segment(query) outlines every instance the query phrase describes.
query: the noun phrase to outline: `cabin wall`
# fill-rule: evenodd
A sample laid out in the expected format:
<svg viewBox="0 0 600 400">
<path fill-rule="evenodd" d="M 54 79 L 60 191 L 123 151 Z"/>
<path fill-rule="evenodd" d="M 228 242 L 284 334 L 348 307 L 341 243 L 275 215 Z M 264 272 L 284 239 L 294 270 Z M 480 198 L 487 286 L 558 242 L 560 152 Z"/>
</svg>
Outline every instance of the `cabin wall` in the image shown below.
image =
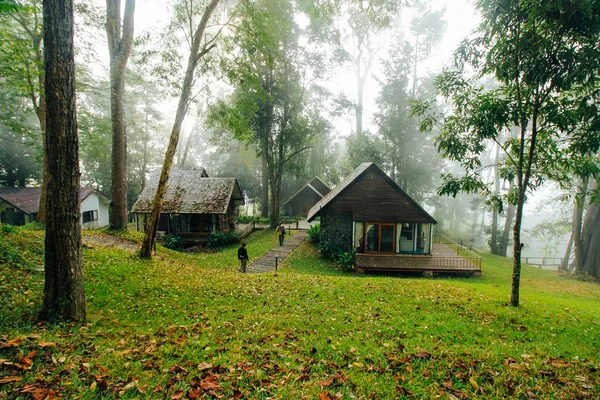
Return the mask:
<svg viewBox="0 0 600 400">
<path fill-rule="evenodd" d="M 297 195 L 286 204 L 286 211 L 288 215 L 292 216 L 296 216 L 301 215 L 306 216 L 308 212 L 317 202 L 321 200 L 321 197 L 312 190 L 305 190 Z M 305 206 L 305 210 L 301 210 L 303 206 Z"/>
<path fill-rule="evenodd" d="M 3 200 L 0 200 L 0 222 L 6 224 L 17 225 L 15 226 L 23 225 L 30 222 L 33 222 L 33 219 L 27 214 L 23 213 L 20 209 L 15 207 L 9 203 Z"/>
<path fill-rule="evenodd" d="M 395 190 L 387 180 L 383 176 L 376 172 L 372 171 L 367 171 L 360 179 L 345 192 L 327 206 L 327 212 L 333 213 L 344 212 L 351 212 L 355 221 L 378 222 L 392 223 L 393 222 L 416 222 L 427 223 L 431 222 L 427 217 L 422 215 L 418 208 L 409 202 L 402 194 Z"/>
<path fill-rule="evenodd" d="M 84 199 L 81 203 L 80 209 L 81 213 L 81 219 L 82 229 L 96 229 L 105 226 L 109 224 L 108 207 L 108 203 L 104 201 L 95 193 L 91 193 L 88 197 Z M 83 212 L 95 212 L 94 217 L 97 219 L 83 223 Z"/>
<path fill-rule="evenodd" d="M 321 245 L 332 247 L 338 247 L 345 251 L 352 251 L 352 232 L 353 226 L 352 213 L 348 212 L 326 212 L 321 215 L 320 224 L 321 222 L 321 237 L 320 239 Z"/>
</svg>

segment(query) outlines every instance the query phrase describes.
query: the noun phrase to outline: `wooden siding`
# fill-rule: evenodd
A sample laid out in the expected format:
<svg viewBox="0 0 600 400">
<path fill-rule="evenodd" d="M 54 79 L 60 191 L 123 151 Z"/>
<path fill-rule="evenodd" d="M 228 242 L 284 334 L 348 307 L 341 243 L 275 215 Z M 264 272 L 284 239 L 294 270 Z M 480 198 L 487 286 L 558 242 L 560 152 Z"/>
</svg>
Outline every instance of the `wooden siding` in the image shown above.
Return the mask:
<svg viewBox="0 0 600 400">
<path fill-rule="evenodd" d="M 322 197 L 313 190 L 308 186 L 306 186 L 300 191 L 291 199 L 285 204 L 286 210 L 285 210 L 290 216 L 302 215 L 306 216 L 308 212 Z M 301 210 L 303 206 L 305 206 L 305 210 Z"/>
<path fill-rule="evenodd" d="M 361 221 L 393 223 L 404 222 L 431 223 L 430 219 L 426 216 L 405 197 L 400 193 L 382 176 L 377 171 L 371 170 L 364 174 L 350 187 L 327 206 L 328 212 L 353 212 L 353 221 Z"/>
</svg>

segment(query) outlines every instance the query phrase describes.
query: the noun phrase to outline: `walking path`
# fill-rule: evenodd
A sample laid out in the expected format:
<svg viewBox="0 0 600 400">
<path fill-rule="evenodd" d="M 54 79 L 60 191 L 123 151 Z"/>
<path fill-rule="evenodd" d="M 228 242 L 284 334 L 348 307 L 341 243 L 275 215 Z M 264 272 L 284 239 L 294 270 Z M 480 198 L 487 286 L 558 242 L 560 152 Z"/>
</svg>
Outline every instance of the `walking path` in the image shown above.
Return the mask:
<svg viewBox="0 0 600 400">
<path fill-rule="evenodd" d="M 294 231 L 293 235 L 287 235 L 285 240 L 283 246 L 277 245 L 261 257 L 250 263 L 247 268 L 247 273 L 261 273 L 273 271 L 275 270 L 275 257 L 277 256 L 279 266 L 281 266 L 282 261 L 299 245 L 309 236 L 305 231 Z"/>
</svg>

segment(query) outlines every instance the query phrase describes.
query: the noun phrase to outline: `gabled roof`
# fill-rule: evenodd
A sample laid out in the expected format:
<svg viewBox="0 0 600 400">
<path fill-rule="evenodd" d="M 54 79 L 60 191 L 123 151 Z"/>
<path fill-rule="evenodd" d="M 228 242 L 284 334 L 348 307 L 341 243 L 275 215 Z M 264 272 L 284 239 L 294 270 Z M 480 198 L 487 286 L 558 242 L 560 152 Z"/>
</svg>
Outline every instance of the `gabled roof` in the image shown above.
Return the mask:
<svg viewBox="0 0 600 400">
<path fill-rule="evenodd" d="M 188 214 L 225 214 L 231 199 L 237 205 L 244 204 L 243 196 L 236 178 L 207 178 L 204 168 L 173 168 L 171 171 L 161 212 L 169 214 L 183 213 Z M 159 169 L 153 173 L 142 193 L 133 207 L 132 211 L 138 213 L 150 213 L 159 181 L 161 170 Z"/>
<path fill-rule="evenodd" d="M 315 178 L 305 185 L 292 196 L 290 198 L 284 205 L 285 208 L 288 203 L 292 201 L 303 192 L 309 190 L 313 192 L 322 198 L 330 191 L 330 188 L 317 177 Z"/>
<path fill-rule="evenodd" d="M 308 183 L 313 187 L 320 193 L 324 196 L 330 192 L 331 188 L 318 177 L 315 177 Z"/>
<path fill-rule="evenodd" d="M 400 194 L 414 207 L 418 210 L 420 214 L 427 218 L 432 223 L 437 223 L 434 219 L 407 194 L 384 172 L 375 164 L 371 162 L 360 164 L 341 184 L 337 186 L 310 209 L 307 219 L 309 223 L 320 214 L 323 209 L 324 209 L 338 197 L 348 190 L 351 187 L 365 174 L 369 171 L 377 172 L 390 184 L 392 188 Z"/>
<path fill-rule="evenodd" d="M 39 208 L 39 203 L 41 192 L 41 187 L 8 187 L 6 188 L 0 188 L 0 198 L 26 214 L 33 214 L 38 212 Z M 95 192 L 102 198 L 108 201 L 109 199 L 93 187 L 88 186 L 80 188 L 80 195 L 81 201 L 85 200 L 89 195 Z"/>
</svg>

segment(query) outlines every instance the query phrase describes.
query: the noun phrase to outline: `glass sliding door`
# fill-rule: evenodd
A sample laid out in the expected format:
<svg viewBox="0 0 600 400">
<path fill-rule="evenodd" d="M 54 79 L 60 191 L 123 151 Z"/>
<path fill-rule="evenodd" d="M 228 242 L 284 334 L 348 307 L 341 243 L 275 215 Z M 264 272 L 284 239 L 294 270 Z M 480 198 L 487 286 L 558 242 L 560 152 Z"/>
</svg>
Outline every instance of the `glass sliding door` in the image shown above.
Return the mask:
<svg viewBox="0 0 600 400">
<path fill-rule="evenodd" d="M 380 227 L 380 245 L 379 252 L 384 253 L 394 253 L 394 242 L 395 224 L 381 224 Z"/>
</svg>

